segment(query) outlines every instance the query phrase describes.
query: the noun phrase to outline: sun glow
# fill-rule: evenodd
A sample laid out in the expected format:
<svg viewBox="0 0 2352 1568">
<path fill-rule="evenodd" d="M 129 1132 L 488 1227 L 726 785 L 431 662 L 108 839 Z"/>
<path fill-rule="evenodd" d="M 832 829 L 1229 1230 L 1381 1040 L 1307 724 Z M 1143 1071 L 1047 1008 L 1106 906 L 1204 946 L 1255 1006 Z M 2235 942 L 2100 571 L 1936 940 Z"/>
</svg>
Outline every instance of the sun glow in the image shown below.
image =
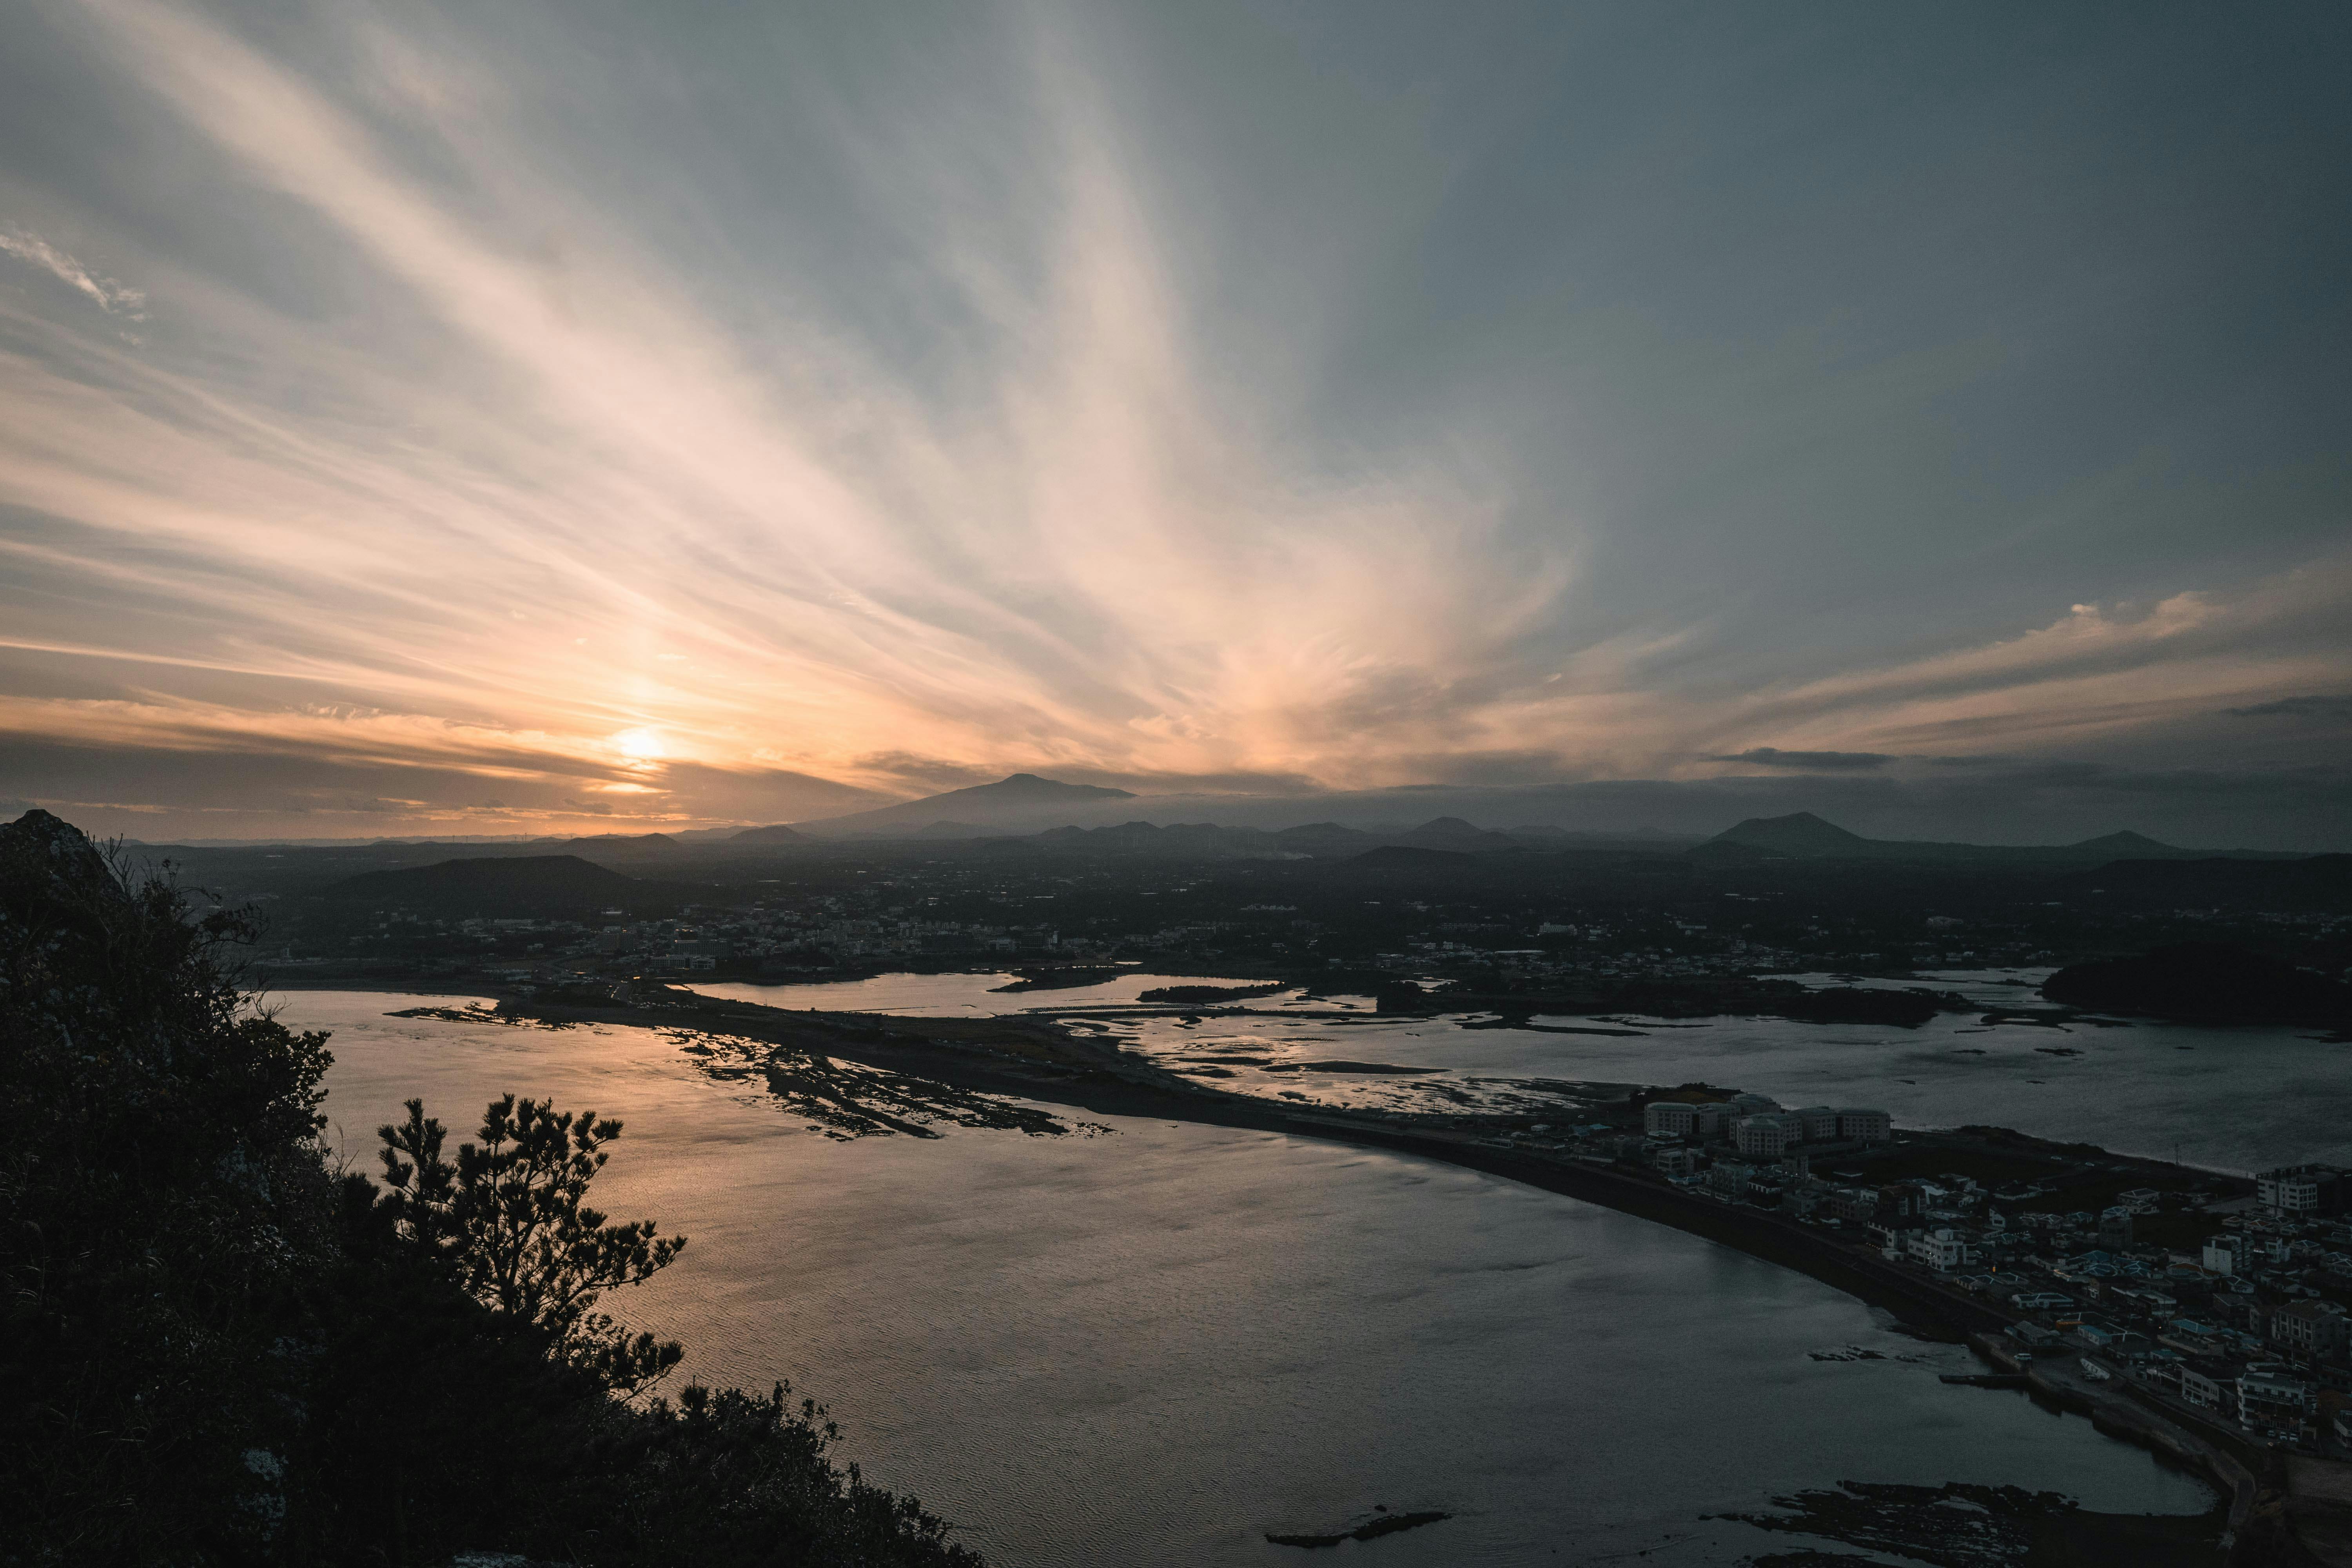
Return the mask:
<svg viewBox="0 0 2352 1568">
<path fill-rule="evenodd" d="M 665 760 L 670 753 L 665 738 L 657 730 L 648 727 L 640 727 L 614 734 L 609 743 L 621 756 L 632 763 L 649 763 Z"/>
</svg>

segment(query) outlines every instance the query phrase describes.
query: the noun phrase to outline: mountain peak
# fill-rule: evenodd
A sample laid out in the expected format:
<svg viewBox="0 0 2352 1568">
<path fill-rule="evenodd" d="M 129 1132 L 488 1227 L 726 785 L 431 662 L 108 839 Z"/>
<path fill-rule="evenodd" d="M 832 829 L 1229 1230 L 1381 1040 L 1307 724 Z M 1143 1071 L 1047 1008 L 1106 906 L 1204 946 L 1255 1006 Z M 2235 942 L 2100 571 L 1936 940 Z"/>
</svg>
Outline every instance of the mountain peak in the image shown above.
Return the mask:
<svg viewBox="0 0 2352 1568">
<path fill-rule="evenodd" d="M 2153 850 L 2168 854 L 2179 853 L 2175 847 L 2132 830 L 2123 830 L 2085 840 L 2070 847 L 2075 849 L 2091 850 L 2125 855 Z"/>
<path fill-rule="evenodd" d="M 965 798 L 979 795 L 1003 799 L 1014 798 L 1062 800 L 1133 798 L 1132 792 L 1106 787 L 1067 784 L 1029 773 L 1016 773 L 994 783 L 952 791 L 931 799 Z"/>
<path fill-rule="evenodd" d="M 1749 818 L 1725 831 L 1711 842 L 1744 845 L 1758 849 L 1801 855 L 1847 852 L 1868 842 L 1859 836 L 1830 823 L 1810 812 L 1799 812 L 1781 816 Z"/>
</svg>

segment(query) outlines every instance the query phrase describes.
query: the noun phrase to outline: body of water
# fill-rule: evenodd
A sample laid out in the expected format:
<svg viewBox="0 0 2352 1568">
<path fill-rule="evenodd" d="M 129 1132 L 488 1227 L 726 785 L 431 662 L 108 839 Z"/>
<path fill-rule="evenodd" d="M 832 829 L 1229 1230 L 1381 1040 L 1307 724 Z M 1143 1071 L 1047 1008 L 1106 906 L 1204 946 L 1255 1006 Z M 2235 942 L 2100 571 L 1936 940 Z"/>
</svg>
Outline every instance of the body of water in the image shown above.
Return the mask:
<svg viewBox="0 0 2352 1568">
<path fill-rule="evenodd" d="M 1633 1030 L 1631 1034 L 1553 1034 L 1529 1029 L 1465 1027 L 1461 1017 L 1328 1020 L 1281 1015 L 1339 1005 L 1370 1015 L 1364 997 L 1303 1003 L 1295 993 L 1246 1004 L 1261 1016 L 1140 1019 L 1116 1026 L 1128 1044 L 1172 1067 L 1237 1055 L 1264 1057 L 1274 1071 L 1225 1060 L 1219 1087 L 1356 1107 L 1446 1109 L 1449 1089 L 1488 1099 L 1505 1091 L 1476 1080 L 1525 1078 L 1666 1085 L 1700 1081 L 1766 1094 L 1788 1104 L 1886 1108 L 1901 1126 L 2000 1125 L 2043 1137 L 2240 1173 L 2305 1160 L 2352 1163 L 2352 1126 L 2340 1112 L 2352 1047 L 2288 1026 L 2185 1025 L 2135 1019 L 2119 1027 L 1979 1023 L 1979 1013 L 1943 1015 L 1916 1029 L 1758 1018 L 1696 1020 L 1535 1018 L 1556 1027 Z M 856 1007 L 857 995 L 889 995 L 899 984 L 922 981 L 931 1007 L 942 1013 L 1055 1012 L 1129 1002 L 1143 986 L 1184 983 L 1166 976 L 1128 977 L 1096 989 L 993 994 L 1001 975 L 888 976 L 836 986 L 703 986 L 700 990 L 781 1006 Z M 1958 992 L 1988 1007 L 2046 1008 L 2034 991 L 2048 970 L 1937 973 L 1912 983 Z M 1332 1058 L 1440 1068 L 1435 1075 L 1389 1079 L 1289 1070 L 1290 1064 Z M 1831 975 L 1793 976 L 1829 985 Z"/>
<path fill-rule="evenodd" d="M 1766 1508 L 1772 1495 L 1843 1481 L 2007 1483 L 2068 1493 L 2097 1510 L 2199 1513 L 2211 1500 L 2201 1484 L 2017 1395 L 1941 1385 L 1934 1373 L 1969 1367 L 1966 1354 L 1888 1333 L 1862 1305 L 1810 1279 L 1664 1227 L 1437 1163 L 1276 1135 L 1114 1118 L 1106 1135 L 1046 1138 L 952 1129 L 942 1138 L 821 1139 L 749 1089 L 709 1080 L 660 1032 L 618 1026 L 555 1030 L 384 1016 L 431 998 L 303 992 L 287 1001 L 285 1022 L 334 1032 L 328 1110 L 341 1146 L 372 1169 L 374 1128 L 414 1094 L 462 1137 L 488 1098 L 509 1090 L 624 1118 L 628 1128 L 596 1190 L 601 1207 L 692 1237 L 682 1260 L 649 1287 L 614 1301 L 635 1322 L 686 1341 L 693 1376 L 762 1387 L 780 1376 L 829 1405 L 866 1472 L 954 1520 L 962 1537 L 1004 1564 L 1274 1564 L 1302 1560 L 1265 1533 L 1333 1531 L 1366 1521 L 1375 1508 L 1449 1511 L 1450 1521 L 1340 1552 L 1394 1564 L 1528 1564 L 1639 1560 L 1673 1568 L 1716 1568 L 1807 1542 L 1706 1515 Z M 1815 1360 L 1853 1345 L 1886 1360 Z"/>
</svg>

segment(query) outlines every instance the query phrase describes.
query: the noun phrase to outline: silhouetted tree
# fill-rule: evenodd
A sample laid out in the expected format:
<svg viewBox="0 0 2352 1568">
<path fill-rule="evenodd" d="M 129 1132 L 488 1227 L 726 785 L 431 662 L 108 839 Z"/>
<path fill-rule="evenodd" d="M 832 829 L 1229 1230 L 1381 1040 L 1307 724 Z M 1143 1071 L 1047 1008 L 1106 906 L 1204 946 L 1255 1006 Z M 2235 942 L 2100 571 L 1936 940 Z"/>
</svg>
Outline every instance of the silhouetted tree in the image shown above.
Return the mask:
<svg viewBox="0 0 2352 1568">
<path fill-rule="evenodd" d="M 636 1393 L 673 1368 L 683 1355 L 679 1344 L 626 1331 L 594 1306 L 605 1291 L 643 1283 L 676 1258 L 686 1238 L 657 1237 L 650 1221 L 613 1224 L 585 1202 L 591 1183 L 610 1157 L 604 1147 L 623 1131 L 619 1121 L 554 1110 L 551 1104 L 509 1094 L 486 1107 L 477 1143 L 460 1144 L 454 1164 L 442 1156 L 446 1131 L 415 1099 L 404 1102 L 408 1119 L 379 1129 L 389 1209 L 399 1234 L 436 1264 L 450 1269 L 460 1288 L 485 1306 L 541 1329 L 554 1352 L 622 1393 Z"/>
</svg>

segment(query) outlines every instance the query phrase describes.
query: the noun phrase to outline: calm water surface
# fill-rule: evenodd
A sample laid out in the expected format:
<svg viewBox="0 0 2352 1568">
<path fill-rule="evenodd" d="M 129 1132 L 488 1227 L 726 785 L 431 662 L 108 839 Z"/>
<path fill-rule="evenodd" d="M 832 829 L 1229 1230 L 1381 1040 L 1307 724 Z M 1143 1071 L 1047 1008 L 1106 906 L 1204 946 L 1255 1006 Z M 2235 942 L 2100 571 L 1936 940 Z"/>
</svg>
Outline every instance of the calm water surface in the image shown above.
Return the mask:
<svg viewBox="0 0 2352 1568">
<path fill-rule="evenodd" d="M 628 1130 L 597 1189 L 605 1208 L 691 1236 L 681 1262 L 625 1302 L 634 1321 L 686 1341 L 694 1376 L 761 1386 L 780 1376 L 829 1405 L 870 1476 L 918 1494 L 1001 1563 L 1296 1563 L 1263 1533 L 1349 1528 L 1373 1508 L 1446 1510 L 1454 1520 L 1332 1555 L 1396 1564 L 1641 1562 L 1698 1568 L 1806 1542 L 1702 1517 L 1835 1480 L 2011 1483 L 2067 1492 L 2095 1510 L 2197 1512 L 2210 1500 L 2202 1485 L 2021 1397 L 1940 1385 L 1967 1357 L 1886 1333 L 1859 1304 L 1811 1280 L 1664 1227 L 1442 1164 L 1287 1137 L 1120 1118 L 1106 1136 L 1033 1139 L 1004 1131 L 827 1142 L 748 1094 L 696 1074 L 673 1041 L 644 1028 L 543 1030 L 383 1016 L 427 999 L 314 992 L 290 997 L 286 1022 L 335 1031 L 328 1110 L 343 1147 L 372 1164 L 373 1129 L 411 1094 L 461 1132 L 485 1099 L 511 1089 L 625 1119 Z M 1820 1362 L 1808 1352 L 1852 1344 L 1919 1361 Z"/>
<path fill-rule="evenodd" d="M 1118 1026 L 1119 1037 L 1170 1065 L 1245 1047 L 1276 1063 L 1339 1058 L 1443 1068 L 1440 1077 L 1399 1079 L 1236 1068 L 1221 1088 L 1304 1096 L 1328 1104 L 1433 1108 L 1437 1084 L 1476 1089 L 1479 1078 L 1535 1078 L 1670 1085 L 1696 1080 L 1767 1094 L 1787 1104 L 1862 1105 L 1886 1109 L 1905 1126 L 2001 1125 L 2041 1136 L 2241 1173 L 2300 1160 L 2352 1163 L 2352 1125 L 2341 1110 L 2352 1079 L 2352 1048 L 2290 1027 L 2190 1026 L 2137 1020 L 2123 1027 L 1981 1025 L 1979 1014 L 1944 1015 L 1916 1029 L 1748 1018 L 1632 1021 L 1635 1037 L 1464 1027 L 1453 1017 L 1332 1022 L 1279 1016 L 1282 1011 L 1341 1004 L 1370 1013 L 1364 997 L 1303 1005 L 1296 993 L 1247 1004 L 1268 1016 L 1156 1019 Z M 1168 977 L 1127 977 L 1099 989 L 992 994 L 1006 976 L 911 974 L 830 986 L 702 985 L 699 990 L 784 1007 L 853 1007 L 908 983 L 923 983 L 928 1012 L 1046 1012 L 1116 1004 Z M 1917 984 L 1956 991 L 1987 1005 L 2045 1007 L 2033 990 L 2049 970 L 1931 973 Z M 1591 1019 L 1538 1018 L 1537 1023 L 1592 1027 Z"/>
</svg>

